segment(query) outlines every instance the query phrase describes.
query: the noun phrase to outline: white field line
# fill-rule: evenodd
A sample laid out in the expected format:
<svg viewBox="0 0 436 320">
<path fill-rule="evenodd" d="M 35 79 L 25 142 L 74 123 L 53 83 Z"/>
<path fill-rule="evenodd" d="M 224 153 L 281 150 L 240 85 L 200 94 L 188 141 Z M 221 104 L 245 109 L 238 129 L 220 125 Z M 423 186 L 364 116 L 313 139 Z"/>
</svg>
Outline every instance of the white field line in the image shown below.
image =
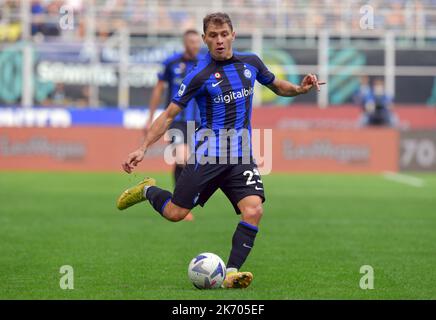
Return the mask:
<svg viewBox="0 0 436 320">
<path fill-rule="evenodd" d="M 389 171 L 385 171 L 384 173 L 383 171 L 383 176 L 385 179 L 409 185 L 416 187 L 423 187 L 425 184 L 424 180 L 419 178 L 407 175 Z"/>
</svg>

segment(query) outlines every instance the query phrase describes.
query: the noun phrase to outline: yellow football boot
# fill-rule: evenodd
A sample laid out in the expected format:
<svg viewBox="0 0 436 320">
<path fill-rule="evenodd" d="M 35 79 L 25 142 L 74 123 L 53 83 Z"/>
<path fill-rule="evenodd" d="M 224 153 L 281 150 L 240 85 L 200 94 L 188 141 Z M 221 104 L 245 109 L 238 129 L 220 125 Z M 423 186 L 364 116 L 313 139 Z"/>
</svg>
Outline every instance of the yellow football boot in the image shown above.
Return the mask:
<svg viewBox="0 0 436 320">
<path fill-rule="evenodd" d="M 250 272 L 240 272 L 234 271 L 226 274 L 226 277 L 222 285 L 223 288 L 247 288 L 251 283 L 253 279 L 253 274 Z"/>
<path fill-rule="evenodd" d="M 117 207 L 119 210 L 123 210 L 133 205 L 143 201 L 147 200 L 143 194 L 143 190 L 145 186 L 152 186 L 156 185 L 155 179 L 151 178 L 146 178 L 136 185 L 124 191 L 120 196 L 117 201 Z"/>
</svg>

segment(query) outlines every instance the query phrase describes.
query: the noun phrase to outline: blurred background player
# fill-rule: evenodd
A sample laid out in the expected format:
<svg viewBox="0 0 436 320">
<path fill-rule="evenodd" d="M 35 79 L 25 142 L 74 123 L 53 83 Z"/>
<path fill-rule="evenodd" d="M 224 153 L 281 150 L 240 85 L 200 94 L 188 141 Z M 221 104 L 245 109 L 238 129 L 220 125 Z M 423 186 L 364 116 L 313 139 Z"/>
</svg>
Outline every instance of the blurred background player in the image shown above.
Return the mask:
<svg viewBox="0 0 436 320">
<path fill-rule="evenodd" d="M 369 77 L 362 77 L 361 84 L 358 94 L 356 96 L 355 101 L 361 106 L 363 113 L 359 122 L 359 126 L 385 126 L 396 127 L 398 124 L 398 120 L 393 111 L 392 103 L 394 99 L 386 93 L 383 79 L 379 78 L 375 79 L 372 87 L 369 86 Z"/>
<path fill-rule="evenodd" d="M 353 97 L 353 101 L 356 105 L 361 106 L 364 104 L 364 100 L 370 93 L 371 92 L 370 81 L 369 77 L 366 75 L 364 75 L 359 78 L 359 85 L 358 90 L 354 93 Z"/>
<path fill-rule="evenodd" d="M 196 64 L 198 60 L 201 46 L 201 39 L 199 33 L 193 29 L 189 29 L 184 32 L 183 38 L 184 52 L 176 53 L 168 58 L 163 62 L 162 69 L 158 76 L 158 81 L 152 92 L 149 108 L 150 114 L 145 130 L 146 135 L 153 121 L 155 111 L 159 106 L 166 84 L 167 86 L 167 96 L 166 105 L 169 105 L 172 99 L 177 92 L 183 80 Z M 191 121 L 195 122 L 195 127 L 198 127 L 200 117 L 197 105 L 193 98 L 187 106 L 175 119 L 170 128 L 171 129 L 177 129 L 183 134 L 173 136 L 171 143 L 175 144 L 176 159 L 176 163 L 173 170 L 174 178 L 175 184 L 186 163 L 190 150 L 188 142 L 187 122 Z M 193 220 L 193 214 L 189 213 L 184 220 Z"/>
</svg>

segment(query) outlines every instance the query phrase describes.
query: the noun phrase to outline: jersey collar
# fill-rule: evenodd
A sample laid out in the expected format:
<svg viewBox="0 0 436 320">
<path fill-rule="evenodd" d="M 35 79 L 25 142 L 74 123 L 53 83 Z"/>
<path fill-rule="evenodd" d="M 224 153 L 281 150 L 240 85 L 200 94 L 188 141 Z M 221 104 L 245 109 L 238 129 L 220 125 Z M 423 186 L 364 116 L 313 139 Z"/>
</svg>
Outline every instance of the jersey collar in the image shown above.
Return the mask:
<svg viewBox="0 0 436 320">
<path fill-rule="evenodd" d="M 235 57 L 235 53 L 234 51 L 232 57 L 226 60 L 215 60 L 211 55 L 209 50 L 206 56 L 206 57 L 208 61 L 213 61 L 215 64 L 220 65 L 226 65 L 231 64 L 237 61 L 237 58 Z"/>
</svg>

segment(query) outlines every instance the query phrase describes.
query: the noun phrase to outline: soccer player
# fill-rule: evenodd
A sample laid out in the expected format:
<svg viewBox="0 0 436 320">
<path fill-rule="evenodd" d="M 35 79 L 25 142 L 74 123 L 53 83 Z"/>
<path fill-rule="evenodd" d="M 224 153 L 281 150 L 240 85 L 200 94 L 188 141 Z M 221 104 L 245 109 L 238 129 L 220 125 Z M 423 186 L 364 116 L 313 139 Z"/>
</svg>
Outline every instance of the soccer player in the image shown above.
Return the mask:
<svg viewBox="0 0 436 320">
<path fill-rule="evenodd" d="M 142 161 L 145 153 L 150 146 L 161 137 L 174 119 L 186 106 L 191 99 L 197 100 L 201 115 L 201 124 L 199 132 L 204 129 L 207 133 L 207 139 L 196 138 L 197 143 L 193 155 L 195 162 L 189 161 L 177 182 L 173 194 L 156 186 L 154 179 L 148 178 L 121 194 L 116 205 L 121 210 L 147 199 L 155 210 L 165 218 L 171 221 L 181 221 L 195 205 L 203 206 L 219 187 L 231 202 L 237 214 L 241 214 L 241 220 L 237 226 L 232 239 L 232 246 L 227 265 L 227 273 L 222 287 L 231 288 L 246 288 L 252 282 L 253 276 L 251 272 L 240 272 L 241 268 L 253 246 L 263 212 L 264 193 L 262 180 L 251 153 L 251 139 L 248 144 L 249 152 L 249 161 L 243 161 L 246 150 L 241 149 L 247 146 L 239 136 L 228 146 L 226 129 L 233 129 L 233 132 L 251 132 L 250 120 L 252 108 L 253 89 L 255 80 L 268 87 L 278 95 L 290 97 L 305 93 L 325 83 L 318 81 L 315 75 L 309 74 L 303 78 L 301 85 L 295 85 L 287 81 L 278 79 L 272 74 L 257 55 L 250 53 L 241 53 L 233 51 L 232 44 L 235 38 L 232 23 L 228 15 L 224 13 L 214 13 L 206 16 L 203 21 L 203 40 L 209 50 L 207 55 L 183 81 L 178 92 L 173 98 L 167 109 L 153 122 L 146 140 L 140 148 L 128 155 L 127 160 L 121 165 L 128 174 Z M 212 161 L 202 161 L 206 157 L 213 159 L 219 158 L 219 164 Z M 205 149 L 201 148 L 211 141 L 216 143 Z M 231 162 L 221 163 L 222 158 Z"/>
<path fill-rule="evenodd" d="M 183 36 L 184 52 L 174 54 L 168 58 L 163 63 L 162 69 L 158 76 L 158 81 L 152 92 L 149 108 L 150 116 L 145 128 L 145 134 L 147 134 L 151 126 L 155 111 L 160 103 L 161 98 L 166 84 L 168 85 L 167 106 L 170 104 L 171 100 L 178 90 L 185 76 L 191 71 L 198 61 L 198 57 L 201 45 L 201 41 L 199 33 L 193 29 L 189 29 L 184 32 Z M 177 135 L 173 136 L 171 143 L 175 144 L 176 162 L 173 173 L 176 183 L 186 163 L 190 150 L 187 141 L 187 121 L 194 121 L 197 128 L 200 121 L 200 117 L 197 105 L 194 99 L 187 103 L 186 107 L 176 116 L 169 129 L 176 128 L 183 135 Z M 193 213 L 188 213 L 184 220 L 193 220 Z"/>
</svg>

